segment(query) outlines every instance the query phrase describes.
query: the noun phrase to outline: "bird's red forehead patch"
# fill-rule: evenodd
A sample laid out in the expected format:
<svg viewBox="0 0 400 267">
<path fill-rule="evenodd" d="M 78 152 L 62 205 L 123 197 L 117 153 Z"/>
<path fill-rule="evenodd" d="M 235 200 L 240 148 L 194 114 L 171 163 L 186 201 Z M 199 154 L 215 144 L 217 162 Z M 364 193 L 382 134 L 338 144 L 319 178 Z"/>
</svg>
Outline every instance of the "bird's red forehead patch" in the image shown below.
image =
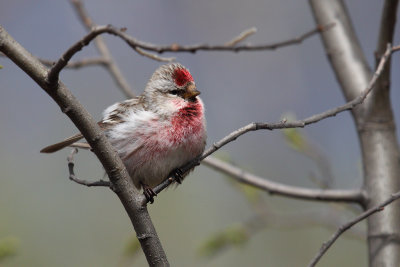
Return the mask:
<svg viewBox="0 0 400 267">
<path fill-rule="evenodd" d="M 174 79 L 176 84 L 179 86 L 181 86 L 189 82 L 193 81 L 193 78 L 188 70 L 183 68 L 179 68 L 175 70 L 173 76 Z"/>
</svg>

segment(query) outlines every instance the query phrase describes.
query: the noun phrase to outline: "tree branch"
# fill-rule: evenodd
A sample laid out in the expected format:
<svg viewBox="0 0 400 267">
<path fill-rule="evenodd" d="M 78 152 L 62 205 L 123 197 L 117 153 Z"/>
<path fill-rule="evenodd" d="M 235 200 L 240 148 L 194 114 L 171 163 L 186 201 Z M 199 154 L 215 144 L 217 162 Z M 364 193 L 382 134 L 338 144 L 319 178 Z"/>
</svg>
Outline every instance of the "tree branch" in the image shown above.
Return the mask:
<svg viewBox="0 0 400 267">
<path fill-rule="evenodd" d="M 397 16 L 396 16 L 398 4 L 399 0 L 385 0 L 384 3 L 381 19 L 380 28 L 377 47 L 376 56 L 378 63 L 381 56 L 384 52 L 386 48 L 387 43 L 393 43 L 393 37 L 395 29 L 396 20 Z"/>
<path fill-rule="evenodd" d="M 70 61 L 65 67 L 65 68 L 74 69 L 78 69 L 83 67 L 99 65 L 102 66 L 106 66 L 108 63 L 109 62 L 105 59 L 100 57 L 98 58 L 90 58 L 74 61 Z M 43 64 L 49 67 L 54 66 L 52 65 L 56 64 L 56 61 L 49 60 L 40 58 L 37 59 Z"/>
<path fill-rule="evenodd" d="M 85 46 L 86 46 L 95 38 L 106 30 L 104 27 L 103 27 L 92 31 L 82 39 L 77 42 L 66 51 L 54 65 L 53 65 L 48 73 L 47 78 L 47 82 L 52 85 L 53 85 L 57 82 L 59 78 L 59 74 L 63 68 L 67 65 L 69 61 L 72 57 L 74 55 L 79 51 Z"/>
<path fill-rule="evenodd" d="M 380 203 L 389 195 L 400 190 L 400 149 L 398 143 L 394 118 L 391 105 L 388 73 L 385 68 L 376 84 L 376 88 L 368 97 L 363 105 L 353 110 L 352 114 L 356 125 L 361 148 L 364 178 L 364 186 L 368 199 L 366 203 L 366 209 L 376 206 Z M 327 21 L 336 23 L 337 27 L 321 34 L 325 49 L 328 54 L 333 69 L 338 79 L 343 92 L 347 100 L 351 100 L 364 88 L 370 78 L 371 73 L 359 44 L 343 0 L 310 0 L 317 25 Z M 400 203 L 398 202 L 387 208 L 387 212 L 368 218 L 368 234 L 369 266 L 397 266 L 400 260 Z M 392 40 L 397 4 L 398 0 L 386 0 L 383 5 L 382 22 L 377 52 L 378 57 L 384 52 L 388 41 Z M 388 234 L 395 238 L 385 238 Z"/>
<path fill-rule="evenodd" d="M 219 149 L 226 144 L 235 140 L 240 136 L 250 131 L 254 131 L 263 129 L 268 130 L 280 129 L 287 128 L 303 128 L 308 125 L 318 122 L 329 117 L 333 117 L 342 112 L 347 110 L 351 110 L 362 103 L 374 87 L 376 82 L 388 60 L 392 52 L 392 49 L 389 44 L 385 53 L 382 57 L 380 62 L 374 74 L 367 87 L 357 97 L 341 106 L 328 110 L 324 112 L 313 115 L 304 119 L 290 122 L 284 120 L 277 123 L 258 123 L 254 122 L 247 125 L 231 133 L 219 141 L 213 144 L 212 147 L 205 151 L 200 159 L 203 159 L 214 152 Z"/>
<path fill-rule="evenodd" d="M 400 192 L 399 192 L 392 194 L 391 197 L 386 200 L 377 206 L 373 208 L 367 210 L 358 216 L 356 218 L 341 226 L 329 240 L 322 245 L 320 250 L 317 254 L 312 260 L 308 266 L 310 267 L 314 267 L 326 252 L 340 236 L 343 233 L 349 229 L 356 224 L 374 214 L 375 213 L 379 212 L 384 210 L 384 207 L 390 204 L 394 201 L 400 198 Z"/>
<path fill-rule="evenodd" d="M 100 65 L 101 66 L 105 66 L 108 64 L 107 60 L 101 57 L 97 57 L 99 58 L 88 58 L 80 60 L 74 61 L 69 61 L 65 68 L 74 69 L 78 69 L 83 67 Z M 48 67 L 51 67 L 58 62 L 55 61 L 36 57 L 41 63 Z M 0 57 L 7 57 L 2 53 L 0 53 Z"/>
<path fill-rule="evenodd" d="M 335 27 L 329 31 L 322 32 L 321 35 L 327 56 L 332 66 L 335 71 L 336 77 L 340 85 L 347 88 L 343 92 L 347 101 L 354 99 L 365 88 L 366 88 L 372 74 L 370 67 L 368 65 L 356 35 L 344 4 L 342 0 L 310 0 L 310 4 L 317 24 L 326 23 L 335 23 Z M 352 112 L 363 109 L 362 106 Z"/>
<path fill-rule="evenodd" d="M 175 60 L 175 58 L 173 57 L 168 57 L 170 58 L 165 57 L 161 57 L 155 54 L 150 53 L 145 51 L 142 49 L 138 47 L 134 48 L 133 48 L 137 53 L 143 56 L 145 56 L 153 60 L 159 61 L 162 62 L 171 62 Z"/>
<path fill-rule="evenodd" d="M 110 25 L 93 27 L 87 35 L 72 46 L 65 52 L 51 69 L 48 75 L 48 83 L 55 83 L 58 79 L 60 71 L 67 65 L 72 56 L 82 49 L 83 47 L 88 45 L 91 41 L 101 34 L 106 33 L 117 36 L 124 40 L 131 48 L 138 52 L 138 47 L 141 55 L 148 55 L 148 53 L 142 50 L 146 50 L 159 53 L 168 52 L 195 52 L 199 50 L 220 51 L 231 51 L 235 52 L 244 51 L 273 50 L 282 47 L 300 43 L 307 38 L 319 32 L 327 30 L 334 26 L 328 23 L 325 27 L 321 26 L 296 38 L 273 44 L 253 45 L 243 45 L 239 46 L 223 45 L 213 45 L 215 46 L 205 45 L 181 46 L 175 44 L 167 46 L 156 45 L 140 41 L 126 34 L 124 29 L 118 29 Z M 172 59 L 164 59 L 163 60 L 169 61 Z M 80 2 L 76 0 L 72 0 L 75 2 Z M 109 60 L 111 58 L 104 57 Z M 154 57 L 153 55 L 149 57 Z"/>
<path fill-rule="evenodd" d="M 386 0 L 383 7 L 381 19 L 380 28 L 376 51 L 375 50 L 376 65 L 379 64 L 380 59 L 386 49 L 386 45 L 389 43 L 393 43 L 393 39 L 395 28 L 396 19 L 398 3 L 398 0 Z M 381 76 L 377 82 L 377 89 L 373 96 L 374 101 L 371 103 L 370 112 L 375 113 L 382 113 L 382 106 L 386 106 L 387 103 L 390 102 L 390 76 L 391 64 L 390 59 L 388 63 L 384 69 Z M 385 113 L 385 117 L 389 118 L 389 116 Z"/>
<path fill-rule="evenodd" d="M 254 27 L 252 27 L 240 33 L 240 34 L 224 44 L 226 46 L 234 46 L 248 38 L 250 36 L 257 32 L 257 29 Z"/>
<path fill-rule="evenodd" d="M 364 201 L 364 193 L 360 190 L 343 190 L 321 189 L 311 189 L 286 185 L 268 180 L 267 178 L 257 176 L 245 171 L 242 169 L 220 160 L 214 157 L 210 157 L 203 159 L 202 164 L 227 174 L 239 182 L 251 185 L 268 192 L 272 195 L 278 195 L 307 200 L 316 200 L 340 202 L 354 202 L 362 205 Z"/>
<path fill-rule="evenodd" d="M 131 98 L 135 96 L 131 87 L 123 75 L 117 64 L 115 62 L 104 40 L 100 37 L 95 39 L 95 44 L 100 54 L 105 58 L 107 62 L 106 66 L 115 82 L 127 98 Z M 70 0 L 78 16 L 82 23 L 85 27 L 87 31 L 91 31 L 92 28 L 96 26 L 91 19 L 85 9 L 82 2 L 79 0 Z"/>
<path fill-rule="evenodd" d="M 18 43 L 0 26 L 0 50 L 33 79 L 45 92 L 49 94 L 76 126 L 83 135 L 102 164 L 105 170 L 108 175 L 114 191 L 118 196 L 123 204 L 130 218 L 147 259 L 150 266 L 169 265 L 166 256 L 149 215 L 147 211 L 147 207 L 142 205 L 144 197 L 135 187 L 126 170 L 120 158 L 91 116 L 71 93 L 64 84 L 60 82 L 50 85 L 47 81 L 47 76 L 48 70 L 35 58 Z"/>
<path fill-rule="evenodd" d="M 73 148 L 69 156 L 67 157 L 69 173 L 69 179 L 79 184 L 84 185 L 88 187 L 96 187 L 100 186 L 103 187 L 107 187 L 111 188 L 111 183 L 108 181 L 101 180 L 93 182 L 91 182 L 77 178 L 75 175 L 74 170 L 74 155 L 79 152 L 77 148 Z"/>
<path fill-rule="evenodd" d="M 195 45 L 181 45 L 177 44 L 167 45 L 158 45 L 140 41 L 131 37 L 127 35 L 121 35 L 116 32 L 115 34 L 119 35 L 123 39 L 131 46 L 137 46 L 143 49 L 159 53 L 170 52 L 185 52 L 194 53 L 198 51 L 228 51 L 232 52 L 249 51 L 254 51 L 273 50 L 284 47 L 292 45 L 300 44 L 306 39 L 320 32 L 329 30 L 335 25 L 331 23 L 328 23 L 323 26 L 318 26 L 314 29 L 303 34 L 298 37 L 275 43 L 254 45 L 250 44 L 239 45 L 235 45 L 237 38 L 241 42 L 251 34 L 246 32 L 241 34 L 237 37 L 230 41 L 222 45 L 197 44 Z M 244 38 L 240 35 L 244 34 Z M 232 41 L 234 45 L 232 47 Z M 252 34 L 252 31 L 249 32 Z"/>
</svg>

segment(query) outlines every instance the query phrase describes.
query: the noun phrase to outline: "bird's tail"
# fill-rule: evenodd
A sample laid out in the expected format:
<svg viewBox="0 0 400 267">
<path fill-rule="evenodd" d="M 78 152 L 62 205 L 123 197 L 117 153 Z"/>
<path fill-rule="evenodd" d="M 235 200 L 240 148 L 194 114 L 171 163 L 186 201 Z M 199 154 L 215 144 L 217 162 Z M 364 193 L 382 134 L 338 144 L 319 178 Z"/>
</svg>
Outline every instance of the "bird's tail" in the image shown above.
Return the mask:
<svg viewBox="0 0 400 267">
<path fill-rule="evenodd" d="M 83 138 L 83 136 L 80 132 L 79 134 L 74 135 L 60 142 L 46 147 L 41 150 L 40 153 L 52 153 L 62 149 L 68 146 L 69 146 Z"/>
</svg>

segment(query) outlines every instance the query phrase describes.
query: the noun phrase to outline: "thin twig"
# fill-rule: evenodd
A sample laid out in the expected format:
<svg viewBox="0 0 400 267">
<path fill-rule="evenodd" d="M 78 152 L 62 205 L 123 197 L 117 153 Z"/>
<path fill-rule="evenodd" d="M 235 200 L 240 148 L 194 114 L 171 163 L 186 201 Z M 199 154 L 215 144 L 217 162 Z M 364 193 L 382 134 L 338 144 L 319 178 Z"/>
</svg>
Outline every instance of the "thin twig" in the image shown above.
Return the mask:
<svg viewBox="0 0 400 267">
<path fill-rule="evenodd" d="M 257 28 L 253 27 L 252 27 L 240 33 L 240 34 L 224 44 L 226 46 L 234 46 L 248 38 L 250 36 L 257 32 Z"/>
<path fill-rule="evenodd" d="M 343 105 L 309 117 L 304 119 L 291 122 L 285 120 L 275 123 L 258 123 L 254 122 L 232 132 L 220 140 L 216 142 L 202 154 L 202 156 L 188 163 L 180 168 L 183 173 L 185 173 L 194 167 L 200 164 L 201 161 L 225 145 L 235 140 L 239 137 L 251 131 L 263 130 L 270 130 L 288 128 L 302 128 L 307 125 L 312 124 L 327 118 L 335 116 L 343 111 L 350 110 L 361 104 L 374 87 L 376 82 L 389 58 L 393 52 L 400 50 L 400 46 L 394 50 L 389 43 L 387 49 L 382 57 L 375 72 L 368 85 L 368 86 L 359 96 Z M 152 190 L 156 193 L 160 192 L 174 182 L 174 178 L 169 177 Z"/>
<path fill-rule="evenodd" d="M 310 267 L 314 267 L 326 252 L 340 236 L 340 235 L 353 226 L 363 220 L 376 213 L 384 210 L 384 207 L 388 205 L 394 201 L 400 198 L 400 190 L 399 192 L 392 194 L 390 198 L 383 202 L 379 205 L 373 208 L 369 209 L 358 216 L 356 218 L 341 226 L 339 228 L 333 236 L 326 242 L 321 246 L 320 250 L 317 254 L 312 260 L 308 266 Z"/>
<path fill-rule="evenodd" d="M 99 52 L 106 58 L 110 59 L 109 70 L 112 75 L 116 80 L 121 89 L 126 90 L 129 86 L 128 82 L 124 79 L 122 73 L 116 64 L 112 59 L 112 57 L 106 44 L 103 39 L 100 37 L 95 40 L 96 46 Z M 72 3 L 80 19 L 88 31 L 90 31 L 97 26 L 90 17 L 85 9 L 83 4 L 81 0 L 71 0 L 71 4 Z M 156 55 L 149 53 L 139 49 L 134 48 L 134 50 L 140 54 L 140 55 L 145 56 L 153 60 L 164 62 L 170 62 L 174 60 L 174 58 L 168 58 L 160 57 Z M 126 27 L 120 30 L 125 32 Z"/>
<path fill-rule="evenodd" d="M 236 46 L 231 46 L 228 41 L 228 44 L 218 45 L 201 44 L 191 45 L 181 45 L 177 44 L 167 45 L 157 45 L 144 42 L 135 39 L 126 35 L 121 35 L 117 34 L 126 41 L 129 45 L 133 46 L 137 46 L 143 49 L 160 53 L 169 52 L 187 52 L 194 53 L 198 51 L 229 51 L 234 52 L 247 51 L 251 51 L 274 50 L 286 46 L 299 44 L 306 39 L 322 31 L 326 31 L 335 25 L 333 24 L 328 24 L 330 25 L 320 26 L 299 36 L 295 38 L 279 42 L 267 44 L 261 44 L 257 45 L 247 44 Z"/>
<path fill-rule="evenodd" d="M 147 57 L 154 60 L 162 62 L 170 62 L 175 61 L 176 58 L 172 57 L 162 57 L 155 54 L 150 53 L 145 51 L 142 49 L 138 47 L 137 47 L 133 49 L 139 54 Z"/>
<path fill-rule="evenodd" d="M 88 58 L 80 60 L 73 61 L 69 61 L 65 68 L 74 69 L 82 68 L 83 67 L 100 65 L 101 66 L 105 66 L 109 63 L 108 62 L 105 58 L 99 57 L 97 58 Z M 49 67 L 51 67 L 58 62 L 52 60 L 40 58 L 37 58 L 41 63 Z M 2 53 L 0 53 L 0 57 L 7 57 Z"/>
<path fill-rule="evenodd" d="M 102 57 L 106 59 L 107 63 L 106 67 L 107 67 L 112 77 L 117 85 L 125 95 L 127 98 L 131 98 L 135 96 L 131 87 L 127 80 L 124 77 L 121 71 L 118 66 L 115 62 L 104 40 L 100 37 L 95 39 L 95 44 L 98 50 Z M 71 4 L 72 3 L 79 18 L 87 30 L 87 31 L 91 31 L 92 28 L 96 26 L 89 16 L 84 7 L 82 2 L 79 0 L 71 0 Z"/>
<path fill-rule="evenodd" d="M 98 57 L 100 58 L 90 58 L 74 61 L 70 61 L 65 67 L 65 68 L 76 69 L 89 66 L 103 65 L 104 66 L 108 64 L 108 61 L 104 58 Z M 56 64 L 56 61 L 49 60 L 40 58 L 38 58 L 40 62 L 49 67 L 54 66 L 52 65 Z"/>
<path fill-rule="evenodd" d="M 380 55 L 385 52 L 387 42 L 392 44 L 395 31 L 397 7 L 400 0 L 384 0 L 380 26 L 377 48 L 376 52 L 377 62 L 379 62 Z M 391 72 L 390 71 L 389 67 L 387 71 Z"/>
<path fill-rule="evenodd" d="M 97 186 L 106 187 L 111 187 L 111 183 L 108 181 L 101 180 L 93 182 L 90 182 L 85 180 L 79 179 L 79 178 L 75 176 L 74 169 L 74 155 L 79 152 L 77 148 L 73 148 L 69 156 L 67 157 L 69 173 L 69 179 L 79 184 L 84 185 L 90 187 L 95 187 L 93 186 L 99 187 Z"/>
<path fill-rule="evenodd" d="M 91 149 L 90 145 L 87 143 L 75 142 L 77 143 L 74 143 L 68 147 L 73 147 L 83 149 Z"/>
<path fill-rule="evenodd" d="M 86 46 L 95 38 L 100 34 L 106 31 L 106 28 L 103 27 L 96 30 L 93 30 L 82 39 L 77 42 L 66 51 L 53 66 L 49 71 L 47 77 L 47 81 L 50 85 L 54 85 L 58 80 L 60 71 L 67 65 L 69 61 L 72 57 L 74 55 L 79 51 L 85 46 Z"/>
<path fill-rule="evenodd" d="M 67 64 L 74 54 L 75 54 L 99 35 L 106 33 L 117 36 L 124 40 L 129 46 L 135 50 L 138 48 L 159 53 L 168 52 L 195 52 L 199 50 L 218 51 L 234 51 L 232 52 L 247 51 L 272 50 L 289 45 L 299 44 L 307 38 L 319 32 L 327 30 L 334 26 L 334 24 L 330 24 L 323 27 L 320 26 L 296 38 L 272 44 L 252 45 L 231 46 L 223 45 L 196 45 L 182 46 L 175 44 L 167 46 L 157 45 L 140 41 L 132 37 L 125 33 L 125 29 L 118 29 L 112 26 L 112 25 L 92 27 L 90 32 L 83 38 L 77 42 L 67 50 L 49 72 L 47 81 L 51 84 L 57 82 L 60 72 Z M 82 6 L 79 0 L 71 0 L 81 12 Z M 111 56 L 102 55 L 111 62 Z M 84 21 L 87 23 L 92 22 L 87 17 Z M 77 14 L 83 14 L 85 13 L 79 12 Z"/>
<path fill-rule="evenodd" d="M 219 141 L 213 144 L 211 148 L 207 149 L 200 158 L 201 160 L 210 155 L 223 146 L 235 140 L 240 136 L 250 131 L 254 131 L 263 129 L 268 130 L 280 129 L 287 128 L 303 128 L 307 125 L 315 123 L 327 118 L 335 116 L 343 111 L 350 110 L 354 109 L 357 105 L 361 104 L 374 87 L 374 86 L 386 63 L 392 52 L 390 45 L 389 45 L 385 53 L 382 57 L 380 63 L 377 68 L 375 73 L 370 81 L 368 86 L 359 96 L 343 105 L 309 117 L 304 119 L 290 122 L 283 120 L 279 122 L 275 123 L 258 123 L 254 122 L 247 125 L 231 133 Z"/>
<path fill-rule="evenodd" d="M 392 53 L 400 50 L 400 45 L 398 45 L 393 47 L 392 48 Z"/>
<path fill-rule="evenodd" d="M 360 190 L 344 190 L 322 189 L 312 189 L 293 186 L 286 185 L 268 180 L 267 178 L 257 176 L 248 172 L 247 172 L 240 168 L 218 159 L 214 157 L 210 157 L 203 159 L 202 163 L 212 168 L 223 172 L 231 176 L 239 182 L 254 186 L 273 195 L 279 195 L 296 198 L 308 200 L 336 201 L 339 202 L 352 202 L 361 204 L 365 201 L 363 192 Z"/>
</svg>

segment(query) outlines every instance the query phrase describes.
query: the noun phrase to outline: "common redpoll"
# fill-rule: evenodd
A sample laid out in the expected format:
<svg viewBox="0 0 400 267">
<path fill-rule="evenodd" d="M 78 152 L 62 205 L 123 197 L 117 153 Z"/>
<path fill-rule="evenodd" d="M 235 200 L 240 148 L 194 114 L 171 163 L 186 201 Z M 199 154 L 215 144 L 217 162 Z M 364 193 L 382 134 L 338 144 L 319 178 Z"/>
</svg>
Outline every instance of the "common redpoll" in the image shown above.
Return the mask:
<svg viewBox="0 0 400 267">
<path fill-rule="evenodd" d="M 98 124 L 118 153 L 126 167 L 135 186 L 140 189 L 142 187 L 147 198 L 151 201 L 155 195 L 151 188 L 162 182 L 172 172 L 181 166 L 201 155 L 204 150 L 206 139 L 206 129 L 203 104 L 190 72 L 180 64 L 166 64 L 156 70 L 150 79 L 143 93 L 139 96 L 110 106 L 103 113 L 103 118 Z M 80 133 L 58 143 L 47 147 L 41 150 L 42 153 L 51 153 L 71 145 L 84 137 Z"/>
</svg>

